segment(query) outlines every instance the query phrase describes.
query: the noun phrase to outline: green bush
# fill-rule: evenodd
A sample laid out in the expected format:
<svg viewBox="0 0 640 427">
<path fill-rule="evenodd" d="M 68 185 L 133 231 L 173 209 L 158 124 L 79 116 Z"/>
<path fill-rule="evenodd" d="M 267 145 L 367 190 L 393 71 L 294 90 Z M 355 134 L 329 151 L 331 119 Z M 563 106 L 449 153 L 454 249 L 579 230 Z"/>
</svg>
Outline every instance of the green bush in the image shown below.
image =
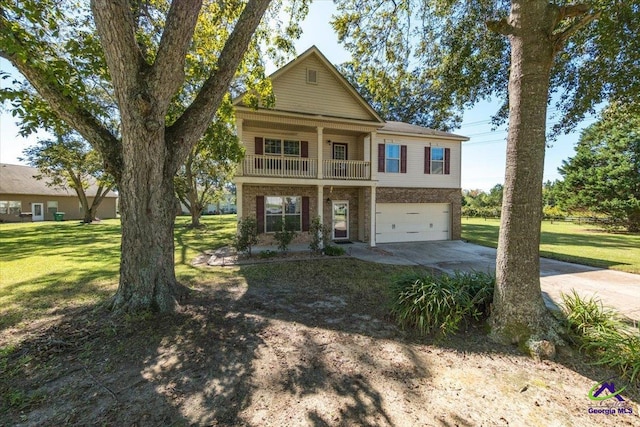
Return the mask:
<svg viewBox="0 0 640 427">
<path fill-rule="evenodd" d="M 283 252 L 287 252 L 289 244 L 293 241 L 297 233 L 294 231 L 287 225 L 283 222 L 281 220 L 278 224 L 278 231 L 275 232 L 274 235 L 275 240 L 278 242 L 278 249 Z"/>
<path fill-rule="evenodd" d="M 594 364 L 608 366 L 618 370 L 623 377 L 629 377 L 631 382 L 640 380 L 640 330 L 637 326 L 632 328 L 625 324 L 615 311 L 604 308 L 601 302 L 593 298 L 582 298 L 575 291 L 570 295 L 562 294 L 562 308 L 566 317 L 568 329 L 573 333 L 573 337 L 580 343 L 580 349 L 594 358 Z"/>
<path fill-rule="evenodd" d="M 435 333 L 445 335 L 456 332 L 460 327 L 461 322 L 470 319 L 477 320 L 488 314 L 488 309 L 493 297 L 495 282 L 494 276 L 486 273 L 470 273 L 456 272 L 453 276 L 446 275 L 430 274 L 421 278 L 407 277 L 397 280 L 393 287 L 394 298 L 391 311 L 401 327 L 406 328 L 416 328 L 420 334 L 428 334 Z"/>
<path fill-rule="evenodd" d="M 323 252 L 325 255 L 330 256 L 340 256 L 345 254 L 345 250 L 341 247 L 333 245 L 328 245 L 324 247 Z"/>
<path fill-rule="evenodd" d="M 247 217 L 238 221 L 238 232 L 234 239 L 233 246 L 240 252 L 246 252 L 250 257 L 252 248 L 257 242 L 257 223 L 255 218 Z"/>
<path fill-rule="evenodd" d="M 276 256 L 277 256 L 277 252 L 270 250 L 264 250 L 260 252 L 258 256 L 262 259 L 272 258 Z"/>
<path fill-rule="evenodd" d="M 329 240 L 329 232 L 328 228 L 323 225 L 320 220 L 320 217 L 315 216 L 310 224 L 309 231 L 311 239 L 309 247 L 312 251 L 317 253 L 321 251 L 323 247 Z"/>
</svg>

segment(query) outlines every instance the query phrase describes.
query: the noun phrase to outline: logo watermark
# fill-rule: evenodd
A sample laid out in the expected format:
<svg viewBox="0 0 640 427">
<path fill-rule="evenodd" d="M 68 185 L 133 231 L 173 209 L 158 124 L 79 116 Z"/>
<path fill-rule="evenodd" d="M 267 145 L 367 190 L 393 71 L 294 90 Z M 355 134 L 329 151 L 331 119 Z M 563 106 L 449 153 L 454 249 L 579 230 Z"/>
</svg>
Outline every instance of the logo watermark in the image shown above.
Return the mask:
<svg viewBox="0 0 640 427">
<path fill-rule="evenodd" d="M 592 402 L 588 408 L 588 413 L 592 414 L 609 416 L 624 415 L 634 415 L 635 412 L 631 404 L 621 394 L 629 385 L 618 387 L 622 382 L 618 379 L 611 378 L 597 383 L 589 390 L 587 396 Z"/>
</svg>

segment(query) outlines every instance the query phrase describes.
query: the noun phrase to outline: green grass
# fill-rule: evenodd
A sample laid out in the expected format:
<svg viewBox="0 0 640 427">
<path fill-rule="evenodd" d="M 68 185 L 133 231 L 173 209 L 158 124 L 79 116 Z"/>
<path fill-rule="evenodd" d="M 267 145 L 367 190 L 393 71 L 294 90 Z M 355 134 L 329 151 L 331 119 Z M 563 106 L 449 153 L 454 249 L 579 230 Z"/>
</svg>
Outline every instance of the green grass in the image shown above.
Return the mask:
<svg viewBox="0 0 640 427">
<path fill-rule="evenodd" d="M 553 222 L 543 221 L 542 226 L 540 252 L 541 256 L 564 261 L 640 274 L 640 233 L 609 233 L 590 225 L 555 221 Z M 499 227 L 499 220 L 495 219 L 469 218 L 462 218 L 462 238 L 471 242 L 490 247 L 497 247 Z"/>
<path fill-rule="evenodd" d="M 114 294 L 118 280 L 121 229 L 119 220 L 105 220 L 97 224 L 83 225 L 75 221 L 28 223 L 0 224 L 0 240 L 2 244 L 0 251 L 0 330 L 16 325 L 23 321 L 36 319 L 45 314 L 54 315 L 71 306 L 88 305 L 94 304 Z M 235 231 L 235 215 L 203 217 L 204 229 L 188 229 L 189 217 L 179 217 L 176 222 L 175 232 L 176 246 L 176 273 L 180 281 L 187 284 L 202 280 L 206 273 L 190 265 L 192 259 L 201 252 L 208 249 L 214 249 L 229 243 Z"/>
</svg>

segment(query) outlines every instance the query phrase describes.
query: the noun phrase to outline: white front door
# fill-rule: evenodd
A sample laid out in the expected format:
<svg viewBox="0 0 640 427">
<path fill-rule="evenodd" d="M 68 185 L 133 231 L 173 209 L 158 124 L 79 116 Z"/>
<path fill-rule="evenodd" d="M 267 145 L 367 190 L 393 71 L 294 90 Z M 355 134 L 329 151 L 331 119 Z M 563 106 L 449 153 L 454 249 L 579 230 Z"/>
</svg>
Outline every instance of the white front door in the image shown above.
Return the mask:
<svg viewBox="0 0 640 427">
<path fill-rule="evenodd" d="M 343 240 L 349 238 L 349 205 L 348 201 L 332 201 L 332 236 L 333 240 Z"/>
<path fill-rule="evenodd" d="M 44 204 L 42 203 L 32 203 L 32 221 L 43 221 L 44 219 Z"/>
</svg>

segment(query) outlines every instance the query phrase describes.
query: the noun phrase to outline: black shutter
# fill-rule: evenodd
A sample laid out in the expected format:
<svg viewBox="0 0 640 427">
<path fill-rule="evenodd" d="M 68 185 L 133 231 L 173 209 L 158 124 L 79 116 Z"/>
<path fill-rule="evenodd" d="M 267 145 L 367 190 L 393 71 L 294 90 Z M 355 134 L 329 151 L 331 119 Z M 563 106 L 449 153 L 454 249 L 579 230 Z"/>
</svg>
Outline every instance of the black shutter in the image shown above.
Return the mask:
<svg viewBox="0 0 640 427">
<path fill-rule="evenodd" d="M 302 231 L 309 231 L 310 227 L 310 198 L 308 197 L 302 197 Z"/>
<path fill-rule="evenodd" d="M 384 172 L 385 170 L 385 144 L 378 144 L 378 172 Z"/>
<path fill-rule="evenodd" d="M 450 174 L 450 148 L 445 148 L 444 162 L 444 174 Z"/>
<path fill-rule="evenodd" d="M 405 145 L 401 145 L 400 168 L 400 172 L 402 173 L 406 173 L 407 171 L 407 146 Z"/>
<path fill-rule="evenodd" d="M 424 168 L 424 173 L 426 174 L 430 174 L 430 170 L 431 152 L 431 148 L 429 147 L 425 147 L 425 151 Z"/>
</svg>

